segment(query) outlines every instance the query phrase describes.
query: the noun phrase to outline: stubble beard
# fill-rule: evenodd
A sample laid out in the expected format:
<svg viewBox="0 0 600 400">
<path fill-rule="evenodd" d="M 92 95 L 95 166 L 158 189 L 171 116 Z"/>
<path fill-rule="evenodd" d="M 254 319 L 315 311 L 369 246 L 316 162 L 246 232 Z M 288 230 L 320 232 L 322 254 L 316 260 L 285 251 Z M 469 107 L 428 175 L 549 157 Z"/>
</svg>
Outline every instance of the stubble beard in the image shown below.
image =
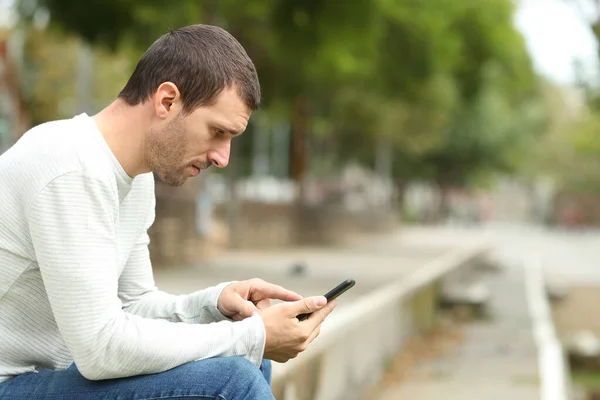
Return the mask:
<svg viewBox="0 0 600 400">
<path fill-rule="evenodd" d="M 171 186 L 178 187 L 183 185 L 187 178 L 184 171 L 187 166 L 182 163 L 186 153 L 186 145 L 184 125 L 182 117 L 177 117 L 161 131 L 151 131 L 147 141 L 145 152 L 148 164 L 152 170 L 158 177 L 162 181 Z"/>
</svg>

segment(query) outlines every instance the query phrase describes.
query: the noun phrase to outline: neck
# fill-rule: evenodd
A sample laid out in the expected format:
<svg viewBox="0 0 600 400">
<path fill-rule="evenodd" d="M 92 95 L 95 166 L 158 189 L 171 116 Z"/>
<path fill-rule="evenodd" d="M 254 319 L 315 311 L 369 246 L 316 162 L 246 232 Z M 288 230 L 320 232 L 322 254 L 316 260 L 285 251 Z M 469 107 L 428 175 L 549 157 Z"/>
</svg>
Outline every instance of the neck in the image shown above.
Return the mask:
<svg viewBox="0 0 600 400">
<path fill-rule="evenodd" d="M 134 106 L 130 106 L 121 100 L 117 99 L 99 113 L 92 117 L 96 125 L 113 153 L 127 174 L 131 177 L 151 171 L 145 163 L 144 148 L 146 133 L 149 128 L 149 123 L 150 119 L 143 105 Z"/>
</svg>

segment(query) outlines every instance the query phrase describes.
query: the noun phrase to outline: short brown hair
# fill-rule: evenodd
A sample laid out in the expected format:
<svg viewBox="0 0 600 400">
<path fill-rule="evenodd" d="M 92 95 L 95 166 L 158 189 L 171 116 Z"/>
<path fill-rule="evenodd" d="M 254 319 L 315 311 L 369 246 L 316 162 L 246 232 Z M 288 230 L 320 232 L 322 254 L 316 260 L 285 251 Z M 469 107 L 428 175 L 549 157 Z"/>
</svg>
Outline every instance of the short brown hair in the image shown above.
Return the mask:
<svg viewBox="0 0 600 400">
<path fill-rule="evenodd" d="M 136 105 L 149 99 L 163 82 L 173 82 L 179 89 L 182 99 L 184 113 L 190 113 L 199 106 L 208 105 L 214 102 L 223 89 L 235 85 L 242 100 L 252 110 L 256 110 L 260 104 L 260 86 L 255 66 L 240 43 L 224 29 L 214 26 L 197 24 L 171 31 L 161 37 L 151 45 L 139 61 L 128 82 L 118 96 L 129 105 Z"/>
</svg>

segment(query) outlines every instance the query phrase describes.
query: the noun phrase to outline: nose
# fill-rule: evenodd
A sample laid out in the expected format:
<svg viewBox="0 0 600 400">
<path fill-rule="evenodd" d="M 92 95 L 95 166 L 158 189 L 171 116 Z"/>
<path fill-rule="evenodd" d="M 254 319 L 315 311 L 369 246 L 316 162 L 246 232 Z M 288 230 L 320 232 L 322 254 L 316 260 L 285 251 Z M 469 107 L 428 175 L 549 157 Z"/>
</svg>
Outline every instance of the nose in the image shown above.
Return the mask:
<svg viewBox="0 0 600 400">
<path fill-rule="evenodd" d="M 231 140 L 227 140 L 222 142 L 216 147 L 209 152 L 208 156 L 213 165 L 220 168 L 224 168 L 228 165 L 230 153 Z"/>
</svg>

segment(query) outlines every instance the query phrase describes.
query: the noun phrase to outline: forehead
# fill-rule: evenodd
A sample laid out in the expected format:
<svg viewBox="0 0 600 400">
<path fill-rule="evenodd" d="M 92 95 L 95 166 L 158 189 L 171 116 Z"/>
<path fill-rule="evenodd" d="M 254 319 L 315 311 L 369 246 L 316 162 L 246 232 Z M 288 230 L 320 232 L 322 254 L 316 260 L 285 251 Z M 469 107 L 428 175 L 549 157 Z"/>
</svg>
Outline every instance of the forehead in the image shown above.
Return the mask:
<svg viewBox="0 0 600 400">
<path fill-rule="evenodd" d="M 224 89 L 218 96 L 215 102 L 212 106 L 219 109 L 223 111 L 231 111 L 233 110 L 237 112 L 246 114 L 250 114 L 251 111 L 241 98 L 236 88 L 232 86 Z"/>
<path fill-rule="evenodd" d="M 208 106 L 202 106 L 192 112 L 191 116 L 201 117 L 214 122 L 219 122 L 239 126 L 237 125 L 243 124 L 244 129 L 247 124 L 251 111 L 246 105 L 238 94 L 237 90 L 233 88 L 225 88 L 218 96 L 215 102 Z"/>
</svg>

